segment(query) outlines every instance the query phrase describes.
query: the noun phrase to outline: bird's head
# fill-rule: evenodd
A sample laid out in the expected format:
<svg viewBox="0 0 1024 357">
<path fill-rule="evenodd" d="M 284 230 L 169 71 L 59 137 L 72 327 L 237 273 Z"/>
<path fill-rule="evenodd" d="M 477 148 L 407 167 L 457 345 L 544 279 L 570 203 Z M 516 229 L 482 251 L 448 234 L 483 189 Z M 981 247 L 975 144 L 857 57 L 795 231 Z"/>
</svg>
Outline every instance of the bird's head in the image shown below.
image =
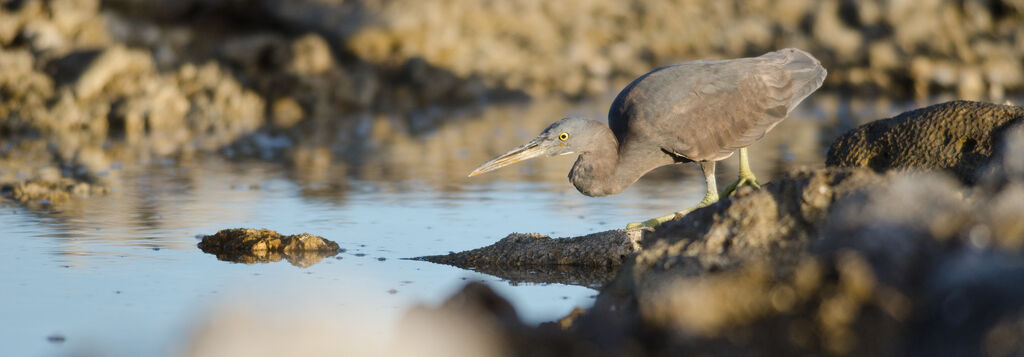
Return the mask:
<svg viewBox="0 0 1024 357">
<path fill-rule="evenodd" d="M 552 124 L 536 137 L 528 142 L 508 152 L 482 164 L 469 174 L 470 177 L 491 171 L 522 161 L 542 156 L 554 156 L 586 152 L 586 144 L 594 140 L 590 139 L 603 124 L 580 117 L 566 117 Z"/>
</svg>

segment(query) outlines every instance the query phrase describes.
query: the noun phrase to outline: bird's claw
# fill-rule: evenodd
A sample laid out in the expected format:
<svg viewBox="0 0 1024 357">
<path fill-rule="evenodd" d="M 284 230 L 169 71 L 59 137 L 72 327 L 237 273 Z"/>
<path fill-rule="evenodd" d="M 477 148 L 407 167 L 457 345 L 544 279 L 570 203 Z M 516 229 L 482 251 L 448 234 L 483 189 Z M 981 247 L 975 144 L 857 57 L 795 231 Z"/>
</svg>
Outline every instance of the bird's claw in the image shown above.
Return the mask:
<svg viewBox="0 0 1024 357">
<path fill-rule="evenodd" d="M 750 186 L 756 189 L 760 189 L 761 187 L 757 179 L 752 175 L 748 176 L 740 176 L 736 181 L 731 184 L 722 192 L 721 196 L 730 196 L 734 194 L 739 187 L 744 186 Z"/>
<path fill-rule="evenodd" d="M 656 218 L 654 219 L 650 219 L 646 221 L 642 222 L 632 222 L 626 225 L 626 229 L 641 228 L 655 228 L 663 222 L 659 222 Z"/>
<path fill-rule="evenodd" d="M 696 207 L 659 217 L 651 219 L 641 222 L 634 222 L 627 224 L 626 229 L 639 228 L 649 228 L 653 229 L 659 226 L 664 223 L 684 216 L 695 209 L 701 207 L 701 206 Z"/>
</svg>

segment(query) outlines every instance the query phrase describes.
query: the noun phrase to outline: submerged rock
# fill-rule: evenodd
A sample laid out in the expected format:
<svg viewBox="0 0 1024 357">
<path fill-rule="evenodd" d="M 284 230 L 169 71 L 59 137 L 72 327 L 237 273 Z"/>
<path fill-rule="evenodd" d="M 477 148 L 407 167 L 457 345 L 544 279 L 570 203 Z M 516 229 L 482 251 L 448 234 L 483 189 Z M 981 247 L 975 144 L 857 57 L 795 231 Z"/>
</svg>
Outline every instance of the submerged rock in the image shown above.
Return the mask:
<svg viewBox="0 0 1024 357">
<path fill-rule="evenodd" d="M 301 267 L 307 267 L 320 262 L 324 258 L 338 254 L 339 244 L 321 237 L 306 233 L 284 236 L 277 232 L 265 229 L 236 228 L 222 230 L 212 235 L 204 236 L 198 246 L 203 252 L 214 254 L 221 260 L 249 264 L 275 262 L 285 258 L 293 265 Z"/>
<path fill-rule="evenodd" d="M 977 180 L 978 170 L 988 165 L 1004 131 L 1015 124 L 1024 122 L 1024 107 L 965 101 L 952 101 L 903 113 L 895 117 L 866 124 L 842 136 L 831 145 L 826 162 L 827 166 L 854 167 L 868 167 L 878 172 L 890 170 L 923 169 L 946 169 L 962 181 L 969 184 Z"/>
</svg>

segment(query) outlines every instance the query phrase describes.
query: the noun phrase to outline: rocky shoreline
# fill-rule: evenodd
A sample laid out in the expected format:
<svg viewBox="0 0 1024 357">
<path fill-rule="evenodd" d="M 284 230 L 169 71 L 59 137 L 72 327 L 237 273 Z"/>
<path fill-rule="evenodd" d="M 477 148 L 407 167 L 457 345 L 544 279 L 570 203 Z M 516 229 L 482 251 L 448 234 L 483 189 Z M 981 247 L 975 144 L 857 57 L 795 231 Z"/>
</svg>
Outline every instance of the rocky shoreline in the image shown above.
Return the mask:
<svg viewBox="0 0 1024 357">
<path fill-rule="evenodd" d="M 415 310 L 414 315 L 474 313 L 485 316 L 486 323 L 501 326 L 497 335 L 502 342 L 498 355 L 669 355 L 692 354 L 821 355 L 1014 355 L 1024 351 L 1018 338 L 1024 311 L 1024 291 L 1018 284 L 1024 277 L 1024 224 L 1024 169 L 1024 112 L 1018 107 L 960 101 L 936 105 L 865 125 L 839 139 L 831 148 L 828 168 L 792 172 L 756 190 L 747 189 L 654 230 L 635 232 L 642 236 L 632 257 L 606 256 L 623 262 L 611 282 L 603 286 L 594 307 L 555 323 L 529 328 L 516 320 L 513 313 L 466 307 L 502 299 L 482 286 L 468 286 L 445 306 Z M 552 260 L 540 257 L 534 262 L 517 258 L 533 249 L 533 240 L 512 236 L 493 246 L 429 259 L 455 265 L 498 269 L 503 266 L 552 266 Z M 564 251 L 583 250 L 579 237 L 543 242 Z M 868 152 L 888 157 L 885 165 L 861 157 Z M 908 138 L 902 145 L 886 146 L 889 137 Z M 981 143 L 966 151 L 961 143 L 971 138 Z M 957 180 L 967 171 L 974 180 Z M 585 261 L 565 260 L 570 264 L 587 265 Z M 590 236 L 625 234 L 611 231 Z M 915 130 L 931 135 L 914 136 Z"/>
</svg>

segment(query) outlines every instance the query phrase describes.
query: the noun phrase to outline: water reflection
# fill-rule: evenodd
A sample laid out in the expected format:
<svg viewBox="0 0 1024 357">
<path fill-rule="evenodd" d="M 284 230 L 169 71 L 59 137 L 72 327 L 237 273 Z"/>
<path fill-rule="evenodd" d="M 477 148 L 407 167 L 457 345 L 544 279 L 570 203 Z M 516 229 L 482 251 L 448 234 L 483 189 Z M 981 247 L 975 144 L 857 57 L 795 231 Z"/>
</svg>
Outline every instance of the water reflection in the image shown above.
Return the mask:
<svg viewBox="0 0 1024 357">
<path fill-rule="evenodd" d="M 315 139 L 303 138 L 303 145 L 291 151 L 288 157 L 293 166 L 292 178 L 307 187 L 318 187 L 303 193 L 313 196 L 342 198 L 344 191 L 343 177 L 376 182 L 393 182 L 414 181 L 423 183 L 443 192 L 458 192 L 472 185 L 500 182 L 532 182 L 565 183 L 568 170 L 575 158 L 570 156 L 533 160 L 518 164 L 513 168 L 470 179 L 466 176 L 475 166 L 530 139 L 551 123 L 571 113 L 603 121 L 612 97 L 581 102 L 539 99 L 528 104 L 487 107 L 476 111 L 451 113 L 451 117 L 431 131 L 412 133 L 404 119 L 386 116 L 339 119 L 339 121 L 358 120 L 365 129 L 365 135 L 356 139 L 347 131 L 334 136 L 318 134 Z M 916 104 L 843 97 L 823 93 L 813 96 L 798 107 L 796 111 L 751 149 L 752 166 L 767 179 L 798 166 L 821 166 L 827 146 L 835 137 L 850 129 L 866 122 L 894 115 Z M 695 165 L 678 165 L 656 170 L 642 179 L 652 181 L 677 180 L 682 177 L 700 174 Z M 731 180 L 737 167 L 734 158 L 723 162 L 719 172 Z M 316 132 L 338 130 L 336 125 L 323 124 Z"/>
</svg>

